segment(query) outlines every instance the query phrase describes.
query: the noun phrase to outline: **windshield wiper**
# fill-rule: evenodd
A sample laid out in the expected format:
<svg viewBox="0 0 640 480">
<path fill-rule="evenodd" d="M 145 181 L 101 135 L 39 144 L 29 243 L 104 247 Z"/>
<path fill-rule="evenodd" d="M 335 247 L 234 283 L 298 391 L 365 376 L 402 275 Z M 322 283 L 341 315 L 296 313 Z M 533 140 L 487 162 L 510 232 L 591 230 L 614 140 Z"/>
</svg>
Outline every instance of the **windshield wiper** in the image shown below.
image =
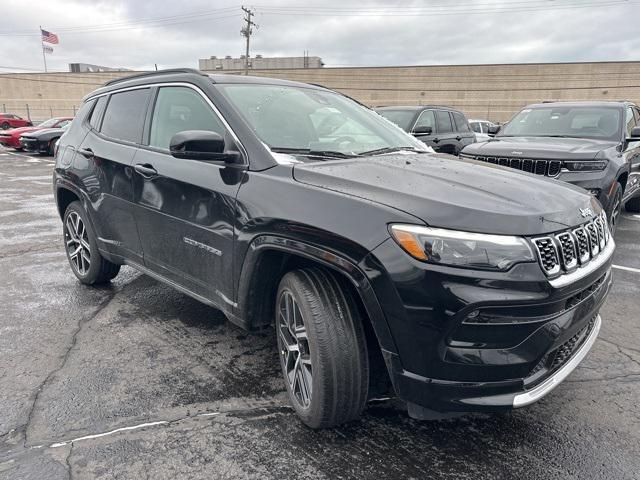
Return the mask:
<svg viewBox="0 0 640 480">
<path fill-rule="evenodd" d="M 386 147 L 372 150 L 359 153 L 358 156 L 368 156 L 377 155 L 396 152 L 403 151 L 410 151 L 416 153 L 430 153 L 425 150 L 420 150 L 414 147 L 410 146 L 406 146 L 404 147 Z"/>
<path fill-rule="evenodd" d="M 273 148 L 269 148 L 274 152 L 279 153 L 283 153 L 295 155 L 314 156 L 324 157 L 343 158 L 351 158 L 355 157 L 355 154 L 352 155 L 337 151 L 325 150 L 316 150 L 300 148 L 271 147 Z"/>
</svg>

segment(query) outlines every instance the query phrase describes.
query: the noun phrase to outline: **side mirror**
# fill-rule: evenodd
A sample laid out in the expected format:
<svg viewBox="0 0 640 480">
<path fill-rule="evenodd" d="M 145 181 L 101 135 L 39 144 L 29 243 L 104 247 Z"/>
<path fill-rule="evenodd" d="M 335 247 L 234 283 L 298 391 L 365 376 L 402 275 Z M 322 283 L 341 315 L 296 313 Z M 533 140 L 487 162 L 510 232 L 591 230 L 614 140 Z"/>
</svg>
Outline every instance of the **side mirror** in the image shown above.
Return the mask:
<svg viewBox="0 0 640 480">
<path fill-rule="evenodd" d="M 171 155 L 176 158 L 207 161 L 211 161 L 229 163 L 239 163 L 241 158 L 239 152 L 235 151 L 225 152 L 225 142 L 222 136 L 216 132 L 197 130 L 190 130 L 177 133 L 171 138 L 169 147 Z"/>
<path fill-rule="evenodd" d="M 413 129 L 412 134 L 415 135 L 430 135 L 433 131 L 432 127 L 428 126 L 418 126 Z"/>
<path fill-rule="evenodd" d="M 627 138 L 627 141 L 631 142 L 640 141 L 640 126 L 637 126 L 632 129 L 630 134 Z"/>
<path fill-rule="evenodd" d="M 487 134 L 490 136 L 494 136 L 500 131 L 501 127 L 500 125 L 492 125 L 494 126 L 489 126 L 487 130 Z"/>
</svg>

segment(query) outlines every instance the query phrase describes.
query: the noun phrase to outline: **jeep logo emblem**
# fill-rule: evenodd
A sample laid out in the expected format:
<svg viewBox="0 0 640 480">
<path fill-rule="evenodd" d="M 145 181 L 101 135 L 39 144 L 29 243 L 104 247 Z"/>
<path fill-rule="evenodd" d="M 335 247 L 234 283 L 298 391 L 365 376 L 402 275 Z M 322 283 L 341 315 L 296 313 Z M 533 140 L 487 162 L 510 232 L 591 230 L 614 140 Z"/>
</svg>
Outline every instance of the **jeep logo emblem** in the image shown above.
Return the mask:
<svg viewBox="0 0 640 480">
<path fill-rule="evenodd" d="M 586 208 L 581 208 L 579 209 L 580 213 L 583 218 L 589 218 L 593 216 L 593 211 L 588 207 Z"/>
<path fill-rule="evenodd" d="M 524 153 L 521 151 L 512 151 L 511 154 L 517 155 L 521 155 Z"/>
</svg>

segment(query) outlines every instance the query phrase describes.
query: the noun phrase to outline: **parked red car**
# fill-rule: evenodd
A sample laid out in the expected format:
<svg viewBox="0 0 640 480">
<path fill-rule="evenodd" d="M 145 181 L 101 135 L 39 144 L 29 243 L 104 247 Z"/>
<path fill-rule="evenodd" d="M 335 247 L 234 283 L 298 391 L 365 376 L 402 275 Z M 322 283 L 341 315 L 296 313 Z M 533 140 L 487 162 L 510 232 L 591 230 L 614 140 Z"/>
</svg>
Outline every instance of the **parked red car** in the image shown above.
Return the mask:
<svg viewBox="0 0 640 480">
<path fill-rule="evenodd" d="M 73 120 L 73 117 L 58 117 L 56 118 L 52 118 L 41 123 L 37 126 L 28 126 L 20 128 L 16 128 L 4 131 L 0 131 L 0 144 L 6 147 L 11 147 L 17 150 L 23 150 L 19 140 L 20 136 L 25 133 L 40 130 L 46 128 L 60 128 L 69 123 Z"/>
<path fill-rule="evenodd" d="M 16 128 L 28 126 L 32 126 L 32 123 L 28 120 L 22 118 L 14 114 L 4 113 L 0 113 L 0 129 L 5 130 L 11 128 Z"/>
</svg>

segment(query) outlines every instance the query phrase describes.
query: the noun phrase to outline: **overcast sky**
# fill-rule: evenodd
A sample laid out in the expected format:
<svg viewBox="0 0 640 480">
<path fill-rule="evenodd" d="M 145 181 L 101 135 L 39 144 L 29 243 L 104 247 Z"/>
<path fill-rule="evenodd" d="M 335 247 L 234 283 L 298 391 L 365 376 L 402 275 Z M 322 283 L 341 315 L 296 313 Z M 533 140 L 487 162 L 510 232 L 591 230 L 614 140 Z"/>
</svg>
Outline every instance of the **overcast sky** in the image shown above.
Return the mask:
<svg viewBox="0 0 640 480">
<path fill-rule="evenodd" d="M 258 0 L 253 6 L 259 26 L 252 38 L 251 55 L 276 56 L 299 56 L 307 49 L 310 55 L 320 56 L 327 66 L 371 66 L 388 65 L 640 60 L 640 0 L 445 0 L 350 3 L 346 2 L 309 0 L 305 2 Z M 47 58 L 49 68 L 66 72 L 71 61 L 148 70 L 156 62 L 160 68 L 183 66 L 197 67 L 197 58 L 230 55 L 237 57 L 244 52 L 244 40 L 239 33 L 243 22 L 239 4 L 232 1 L 190 0 L 112 0 L 106 1 L 30 0 L 26 2 L 4 2 L 0 23 L 0 72 L 19 67 L 24 71 L 43 69 L 38 26 L 57 34 L 61 42 Z"/>
</svg>

